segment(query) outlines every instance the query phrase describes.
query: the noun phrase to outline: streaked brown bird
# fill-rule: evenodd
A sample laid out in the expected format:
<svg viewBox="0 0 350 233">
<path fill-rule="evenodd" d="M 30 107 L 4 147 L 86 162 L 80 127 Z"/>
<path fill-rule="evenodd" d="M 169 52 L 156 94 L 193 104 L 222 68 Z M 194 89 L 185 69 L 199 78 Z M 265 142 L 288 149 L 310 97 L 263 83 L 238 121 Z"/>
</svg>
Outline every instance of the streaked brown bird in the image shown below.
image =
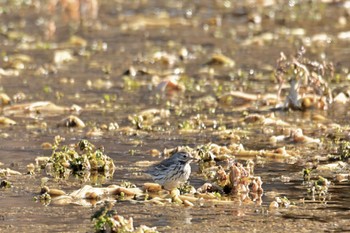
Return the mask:
<svg viewBox="0 0 350 233">
<path fill-rule="evenodd" d="M 194 159 L 190 153 L 181 151 L 175 153 L 170 157 L 162 161 L 158 164 L 152 166 L 145 172 L 152 176 L 154 181 L 160 184 L 164 189 L 171 190 L 177 188 L 188 180 L 191 173 L 191 168 L 190 164 Z"/>
</svg>

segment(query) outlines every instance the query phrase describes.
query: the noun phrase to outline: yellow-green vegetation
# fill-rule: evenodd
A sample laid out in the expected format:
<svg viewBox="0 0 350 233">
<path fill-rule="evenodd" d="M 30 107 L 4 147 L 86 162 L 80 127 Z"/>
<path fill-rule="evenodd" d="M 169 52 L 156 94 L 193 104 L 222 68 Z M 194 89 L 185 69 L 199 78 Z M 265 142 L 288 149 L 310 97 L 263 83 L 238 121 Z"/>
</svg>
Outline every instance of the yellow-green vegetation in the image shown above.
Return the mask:
<svg viewBox="0 0 350 233">
<path fill-rule="evenodd" d="M 293 203 L 286 197 L 285 196 L 281 197 L 278 196 L 274 198 L 276 199 L 270 203 L 269 207 L 270 209 L 279 208 L 287 208 L 291 206 L 292 205 L 294 205 L 294 203 Z"/>
<path fill-rule="evenodd" d="M 348 141 L 340 141 L 338 144 L 338 155 L 340 160 L 346 160 L 350 158 L 350 142 Z"/>
<path fill-rule="evenodd" d="M 46 166 L 41 165 L 41 167 L 45 167 L 46 172 L 56 178 L 67 178 L 71 174 L 81 176 L 85 176 L 86 174 L 90 174 L 90 172 L 99 173 L 103 174 L 107 178 L 112 176 L 114 172 L 115 166 L 113 160 L 108 156 L 104 152 L 103 147 L 97 148 L 91 143 L 87 140 L 82 140 L 76 144 L 70 145 L 61 145 L 61 142 L 65 139 L 56 135 L 52 149 L 52 154 L 45 165 Z"/>
<path fill-rule="evenodd" d="M 118 233 L 143 232 L 154 233 L 158 232 L 155 227 L 151 228 L 144 225 L 134 228 L 133 224 L 133 220 L 131 217 L 127 219 L 122 216 L 118 215 L 116 210 L 113 209 L 114 204 L 111 202 L 106 202 L 104 206 L 103 206 L 92 215 L 91 219 L 94 223 L 94 228 L 95 232 L 100 233 L 105 232 Z"/>
<path fill-rule="evenodd" d="M 312 169 L 310 168 L 306 168 L 304 169 L 303 170 L 303 177 L 304 181 L 310 181 Z"/>
<path fill-rule="evenodd" d="M 308 194 L 311 195 L 311 199 L 314 200 L 318 199 L 317 198 L 321 201 L 325 200 L 329 195 L 328 190 L 329 185 L 330 187 L 330 181 L 329 181 L 325 178 L 321 176 L 318 176 L 318 179 L 310 182 L 308 182 Z"/>
<path fill-rule="evenodd" d="M 109 229 L 112 229 L 113 227 L 113 223 L 112 219 L 113 217 L 116 213 L 117 212 L 106 205 L 102 207 L 92 215 L 91 220 L 94 221 L 94 226 L 95 232 L 106 232 L 108 228 Z"/>
<path fill-rule="evenodd" d="M 6 180 L 2 180 L 0 183 L 0 188 L 11 188 L 12 186 L 11 182 L 10 182 Z"/>
<path fill-rule="evenodd" d="M 183 194 L 190 193 L 194 190 L 196 189 L 192 186 L 191 186 L 189 182 L 187 182 L 185 183 L 178 188 L 180 192 L 181 196 Z"/>
<path fill-rule="evenodd" d="M 122 181 L 120 185 L 121 187 L 130 188 L 136 188 L 136 185 L 128 181 Z"/>
<path fill-rule="evenodd" d="M 42 203 L 43 205 L 48 206 L 51 202 L 52 198 L 51 195 L 46 192 L 44 193 L 43 193 L 34 197 L 34 201 Z"/>
</svg>

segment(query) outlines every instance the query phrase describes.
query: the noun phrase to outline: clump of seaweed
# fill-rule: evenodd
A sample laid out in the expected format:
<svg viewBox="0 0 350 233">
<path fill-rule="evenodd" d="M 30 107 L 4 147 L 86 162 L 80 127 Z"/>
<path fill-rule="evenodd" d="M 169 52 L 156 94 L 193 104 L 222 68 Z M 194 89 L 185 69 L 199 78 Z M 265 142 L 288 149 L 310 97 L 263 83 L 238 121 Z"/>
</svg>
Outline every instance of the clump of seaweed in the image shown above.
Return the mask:
<svg viewBox="0 0 350 233">
<path fill-rule="evenodd" d="M 322 176 L 317 174 L 316 176 L 314 175 L 313 174 L 315 170 L 314 168 L 307 168 L 303 169 L 303 181 L 304 179 L 303 186 L 304 184 L 307 190 L 307 198 L 312 199 L 310 200 L 315 201 L 317 200 L 322 202 L 326 200 L 329 196 L 330 195 L 328 191 L 329 187 L 331 183 L 328 179 Z M 328 170 L 331 168 L 329 167 L 330 168 L 326 170 Z M 324 165 L 327 166 L 329 165 Z"/>
<path fill-rule="evenodd" d="M 12 186 L 11 182 L 10 182 L 7 180 L 2 180 L 0 183 L 0 188 L 11 188 Z"/>
<path fill-rule="evenodd" d="M 66 178 L 72 174 L 77 175 L 81 177 L 88 178 L 90 177 L 91 173 L 96 174 L 101 174 L 105 177 L 109 178 L 113 175 L 115 167 L 113 160 L 108 156 L 104 152 L 103 147 L 97 148 L 91 143 L 87 140 L 82 140 L 74 145 L 60 145 L 64 138 L 56 135 L 52 149 L 53 149 L 51 157 L 45 160 L 41 159 L 41 163 L 36 165 L 44 167 L 46 172 L 50 175 L 56 178 Z"/>
<path fill-rule="evenodd" d="M 217 166 L 215 170 L 211 185 L 206 184 L 200 188 L 200 192 L 210 192 L 213 190 L 228 194 L 249 193 L 249 192 L 256 193 L 263 193 L 262 184 L 263 183 L 260 177 L 253 175 L 254 171 L 254 162 L 251 160 L 247 160 L 245 167 L 242 163 L 230 161 L 226 169 L 222 166 Z M 213 168 L 209 168 L 209 172 L 212 172 Z M 202 188 L 206 186 L 208 188 Z M 217 187 L 214 190 L 213 187 Z"/>
<path fill-rule="evenodd" d="M 35 202 L 39 202 L 43 204 L 45 206 L 51 205 L 50 204 L 52 199 L 51 195 L 46 192 L 44 193 L 39 194 L 41 195 L 34 196 L 34 198 L 33 198 Z"/>
<path fill-rule="evenodd" d="M 340 141 L 338 144 L 337 153 L 338 151 L 338 158 L 341 160 L 345 161 L 349 159 L 350 157 L 350 142 L 348 141 Z"/>
<path fill-rule="evenodd" d="M 181 196 L 183 194 L 193 193 L 195 192 L 195 188 L 187 181 L 178 188 L 180 192 Z"/>
<path fill-rule="evenodd" d="M 284 196 L 285 197 L 281 197 L 277 196 L 278 197 L 275 197 L 274 201 L 271 202 L 269 206 L 270 211 L 271 209 L 282 208 L 287 208 L 291 206 L 292 205 L 294 205 L 288 198 Z"/>
<path fill-rule="evenodd" d="M 144 130 L 148 131 L 152 130 L 155 125 L 161 121 L 168 118 L 170 115 L 170 111 L 165 109 L 147 109 L 135 115 L 130 115 L 128 118 L 131 123 L 139 130 Z"/>
<path fill-rule="evenodd" d="M 112 202 L 106 202 L 104 206 L 103 206 L 97 211 L 92 215 L 91 219 L 94 223 L 94 228 L 97 233 L 104 232 L 119 233 L 130 232 L 145 232 L 154 233 L 158 232 L 155 227 L 151 228 L 144 225 L 134 228 L 133 222 L 133 218 L 131 216 L 128 220 L 122 216 L 117 214 L 117 212 L 113 209 L 114 203 Z"/>
<path fill-rule="evenodd" d="M 308 185 L 308 193 L 310 196 L 311 200 L 315 201 L 316 200 L 325 201 L 328 197 L 329 196 L 328 189 L 331 183 L 329 180 L 321 176 L 318 176 L 318 179 L 307 183 Z"/>
</svg>

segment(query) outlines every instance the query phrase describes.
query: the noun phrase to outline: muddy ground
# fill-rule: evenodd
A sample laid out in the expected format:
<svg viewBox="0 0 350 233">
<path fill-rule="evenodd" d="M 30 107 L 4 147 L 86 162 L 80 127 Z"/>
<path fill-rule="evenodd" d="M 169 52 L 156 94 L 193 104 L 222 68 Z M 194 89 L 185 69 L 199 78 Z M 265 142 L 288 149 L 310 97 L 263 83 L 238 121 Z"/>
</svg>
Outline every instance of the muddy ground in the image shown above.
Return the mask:
<svg viewBox="0 0 350 233">
<path fill-rule="evenodd" d="M 239 142 L 248 150 L 273 150 L 284 147 L 294 153 L 292 158 L 271 158 L 256 156 L 249 158 L 256 162 L 254 174 L 262 178 L 264 192 L 259 203 L 254 200 L 244 201 L 233 195 L 227 203 L 200 202 L 191 207 L 173 203 L 162 206 L 144 202 L 117 201 L 114 208 L 121 216 L 134 218 L 134 226 L 145 225 L 156 228 L 160 232 L 273 232 L 349 231 L 350 198 L 348 178 L 341 182 L 336 178 L 336 174 L 349 174 L 347 154 L 339 159 L 328 155 L 340 155 L 338 141 L 349 141 L 349 111 L 348 96 L 350 53 L 350 6 L 349 1 L 160 1 L 153 0 L 127 1 L 99 1 L 97 9 L 90 0 L 77 5 L 63 1 L 0 1 L 0 91 L 8 97 L 1 100 L 1 115 L 16 122 L 0 124 L 0 156 L 1 168 L 18 171 L 22 175 L 10 175 L 3 171 L 1 179 L 11 182 L 11 188 L 0 188 L 0 232 L 94 232 L 91 216 L 103 205 L 82 206 L 72 204 L 64 205 L 35 201 L 40 192 L 43 177 L 47 177 L 49 186 L 71 192 L 87 184 L 99 187 L 129 181 L 140 187 L 152 179 L 143 173 L 146 167 L 140 165 L 139 161 L 161 161 L 165 156 L 151 156 L 151 149 L 161 151 L 179 146 L 197 147 L 210 143 L 225 146 Z M 78 178 L 54 179 L 42 170 L 29 175 L 27 165 L 34 163 L 37 156 L 50 156 L 53 151 L 42 143 L 52 143 L 56 135 L 64 136 L 66 145 L 87 139 L 98 146 L 103 146 L 105 153 L 113 159 L 116 168 L 112 179 L 84 180 Z M 310 93 L 326 100 L 320 104 L 308 105 L 303 102 L 302 108 L 282 107 L 288 94 L 290 80 L 298 76 L 295 64 L 281 76 L 284 80 L 281 95 L 276 97 L 282 84 L 278 79 L 278 60 L 282 51 L 288 59 L 293 60 L 303 46 L 308 61 L 318 61 L 316 76 L 327 84 Z M 327 192 L 311 197 L 303 172 L 311 163 L 312 177 L 316 181 L 320 175 L 330 181 Z M 287 140 L 271 144 L 271 137 L 287 129 L 300 128 L 308 136 L 316 140 L 309 143 Z M 255 114 L 268 118 L 272 114 L 289 125 L 252 123 L 244 117 Z M 207 181 L 197 163 L 193 163 L 190 184 L 197 189 Z M 54 110 L 44 107 L 39 110 L 18 104 L 49 101 L 65 109 Z M 270 208 L 276 197 L 286 197 L 293 203 L 291 207 Z M 344 161 L 344 166 L 336 170 L 321 171 L 315 168 L 335 161 Z M 84 123 L 84 127 L 68 124 L 63 119 L 70 115 L 78 116 Z M 164 116 L 161 112 L 141 118 L 142 112 L 148 108 L 168 112 Z M 328 93 L 334 99 L 340 92 L 345 93 L 344 101 L 330 101 Z M 233 92 L 253 94 L 254 98 L 237 97 Z M 244 162 L 247 158 L 232 154 L 237 161 Z M 271 94 L 274 98 L 268 99 L 264 94 Z"/>
</svg>

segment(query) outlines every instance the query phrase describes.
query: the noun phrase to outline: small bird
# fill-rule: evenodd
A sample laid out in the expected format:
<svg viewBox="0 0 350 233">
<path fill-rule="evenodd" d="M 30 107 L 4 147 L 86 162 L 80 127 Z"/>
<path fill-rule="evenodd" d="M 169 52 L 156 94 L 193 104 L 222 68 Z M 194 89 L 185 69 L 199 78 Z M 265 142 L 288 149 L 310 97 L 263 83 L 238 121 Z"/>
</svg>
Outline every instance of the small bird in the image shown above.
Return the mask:
<svg viewBox="0 0 350 233">
<path fill-rule="evenodd" d="M 177 188 L 181 184 L 187 181 L 189 177 L 191 172 L 191 168 L 190 164 L 194 159 L 189 152 L 176 152 L 170 157 L 162 161 L 158 164 L 152 166 L 145 172 L 152 176 L 154 181 L 160 184 L 164 189 L 171 190 Z"/>
</svg>

